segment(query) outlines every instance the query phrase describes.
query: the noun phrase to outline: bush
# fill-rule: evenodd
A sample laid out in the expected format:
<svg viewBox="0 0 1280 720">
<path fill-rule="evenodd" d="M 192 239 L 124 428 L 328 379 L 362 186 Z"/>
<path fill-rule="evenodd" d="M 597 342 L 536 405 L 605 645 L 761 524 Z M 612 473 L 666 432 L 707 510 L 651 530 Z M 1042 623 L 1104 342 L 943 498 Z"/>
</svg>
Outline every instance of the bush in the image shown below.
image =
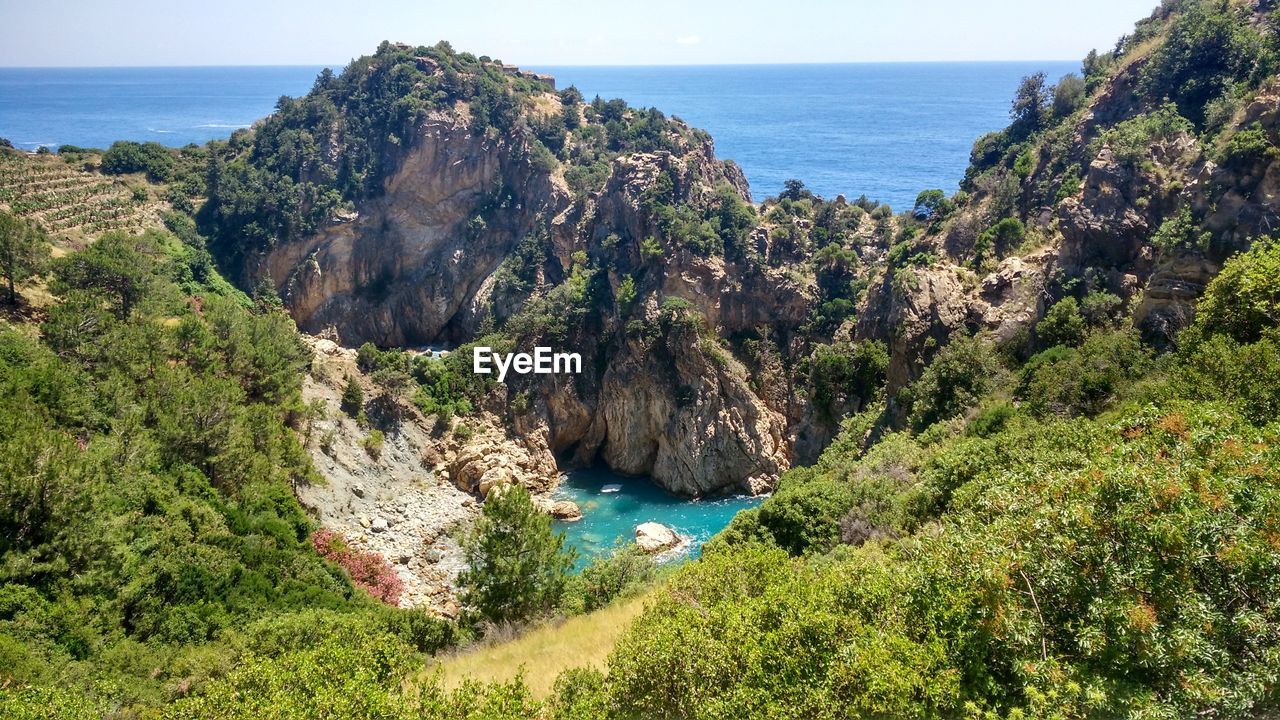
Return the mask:
<svg viewBox="0 0 1280 720">
<path fill-rule="evenodd" d="M 965 337 L 951 342 L 940 351 L 927 367 L 919 379 L 905 390 L 903 399 L 909 402 L 910 408 L 908 424 L 917 431 L 921 431 L 939 421 L 954 417 L 973 405 L 994 384 L 1000 368 L 994 353 L 985 341 L 976 337 Z"/>
<path fill-rule="evenodd" d="M 1015 218 L 1004 218 L 993 226 L 979 235 L 975 244 L 974 255 L 974 266 L 981 269 L 989 267 L 994 260 L 1004 257 L 1021 244 L 1025 236 L 1025 226 L 1021 221 Z"/>
<path fill-rule="evenodd" d="M 1078 350 L 1059 345 L 1032 358 L 1021 371 L 1017 395 L 1026 402 L 1031 413 L 1038 416 L 1057 415 L 1067 417 L 1096 415 L 1111 405 L 1122 388 L 1145 373 L 1151 357 L 1131 330 L 1092 334 Z"/>
<path fill-rule="evenodd" d="M 1280 416 L 1280 332 L 1273 328 L 1265 330 L 1262 338 L 1255 343 L 1242 344 L 1225 335 L 1216 335 L 1187 349 L 1182 349 L 1183 361 L 1180 365 L 1177 388 L 1180 395 L 1206 401 L 1224 399 L 1239 409 L 1244 416 L 1258 426 L 1262 426 Z"/>
<path fill-rule="evenodd" d="M 1166 104 L 1154 110 L 1117 124 L 1106 130 L 1090 149 L 1094 155 L 1104 143 L 1110 146 L 1115 161 L 1132 168 L 1141 168 L 1150 162 L 1152 147 L 1160 142 L 1173 139 L 1180 135 L 1194 133 L 1193 124 L 1179 113 L 1178 107 L 1172 104 Z"/>
<path fill-rule="evenodd" d="M 583 597 L 583 611 L 588 612 L 606 606 L 614 600 L 635 592 L 651 583 L 656 576 L 656 568 L 653 559 L 633 543 L 619 543 L 609 555 L 595 558 L 580 574 Z"/>
<path fill-rule="evenodd" d="M 759 508 L 757 517 L 760 527 L 767 531 L 769 538 L 779 547 L 794 555 L 826 552 L 840 541 L 840 520 L 853 504 L 853 495 L 848 485 L 840 480 L 805 471 L 791 470 L 780 480 L 772 497 Z"/>
<path fill-rule="evenodd" d="M 574 550 L 564 551 L 564 535 L 553 533 L 550 517 L 535 508 L 527 490 L 516 484 L 491 493 L 484 503 L 482 515 L 461 541 L 468 568 L 458 578 L 464 601 L 482 617 L 493 622 L 516 622 L 547 614 L 557 607 L 564 593 L 569 571 L 575 560 Z"/>
<path fill-rule="evenodd" d="M 140 143 L 128 141 L 118 141 L 113 143 L 103 155 L 100 167 L 102 173 L 116 175 L 143 172 L 153 182 L 166 182 L 174 178 L 175 164 L 171 151 L 158 143 L 152 142 Z"/>
<path fill-rule="evenodd" d="M 361 445 L 369 456 L 375 460 L 380 459 L 383 449 L 385 441 L 384 433 L 378 429 L 374 429 L 362 440 Z"/>
<path fill-rule="evenodd" d="M 1066 297 L 1054 304 L 1036 326 L 1036 335 L 1042 346 L 1049 347 L 1060 345 L 1071 347 L 1077 346 L 1084 340 L 1086 332 L 1086 323 L 1079 309 L 1079 305 L 1074 297 Z"/>
<path fill-rule="evenodd" d="M 1277 459 L 1274 438 L 1236 423 L 1218 408 L 1184 405 L 1136 412 L 1111 425 L 1077 421 L 1040 425 L 1032 432 L 985 441 L 972 439 L 949 473 L 957 491 L 941 527 L 889 547 L 844 548 L 821 561 L 796 562 L 777 551 L 750 544 L 722 549 L 685 568 L 617 643 L 609 664 L 608 695 L 623 717 L 832 717 L 832 708 L 848 717 L 1086 717 L 1094 715 L 1181 717 L 1247 714 L 1269 702 L 1269 662 L 1232 659 L 1269 657 L 1277 646 L 1276 622 L 1267 609 L 1280 577 L 1280 557 L 1258 531 L 1277 498 L 1277 485 L 1262 476 Z M 1198 677 L 1199 690 L 1185 687 L 1186 676 Z M 1181 652 L 1187 642 L 1205 652 Z"/>
<path fill-rule="evenodd" d="M 880 341 L 860 342 L 816 346 L 810 360 L 809 379 L 813 401 L 820 419 L 830 424 L 838 420 L 837 410 L 851 404 L 856 411 L 881 392 L 889 365 L 888 348 Z"/>
<path fill-rule="evenodd" d="M 380 554 L 351 548 L 344 538 L 335 532 L 322 528 L 313 533 L 311 540 L 313 546 L 321 557 L 340 566 L 350 575 L 352 582 L 375 598 L 390 605 L 398 605 L 405 587 L 393 567 Z"/>
<path fill-rule="evenodd" d="M 1080 304 L 1080 312 L 1086 323 L 1092 329 L 1106 328 L 1111 326 L 1118 320 L 1120 311 L 1125 301 L 1113 294 L 1100 291 L 1088 293 Z"/>
<path fill-rule="evenodd" d="M 1195 221 L 1189 208 L 1183 208 L 1179 212 L 1165 220 L 1151 238 L 1152 245 L 1163 255 L 1168 255 L 1191 252 L 1204 252 L 1208 250 L 1211 242 L 1211 233 L 1202 230 Z"/>
<path fill-rule="evenodd" d="M 1255 240 L 1250 250 L 1228 259 L 1220 272 L 1209 284 L 1199 305 L 1193 327 L 1193 334 L 1202 337 L 1218 334 L 1224 334 L 1242 343 L 1253 342 L 1260 338 L 1264 330 L 1280 324 L 1280 283 L 1275 282 L 1280 276 L 1280 242 L 1266 238 Z"/>
<path fill-rule="evenodd" d="M 1259 123 L 1255 123 L 1252 127 L 1235 132 L 1218 154 L 1218 162 L 1225 168 L 1232 170 L 1249 170 L 1261 163 L 1268 163 L 1280 158 L 1280 148 L 1276 147 Z"/>
<path fill-rule="evenodd" d="M 1227 93 L 1235 84 L 1247 80 L 1257 69 L 1270 70 L 1274 59 L 1260 36 L 1250 25 L 1247 14 L 1226 3 L 1190 2 L 1177 16 L 1168 37 L 1155 51 L 1142 70 L 1140 88 L 1151 101 L 1173 100 L 1181 114 L 1199 127 L 1203 127 L 1206 109 L 1211 102 Z"/>
</svg>

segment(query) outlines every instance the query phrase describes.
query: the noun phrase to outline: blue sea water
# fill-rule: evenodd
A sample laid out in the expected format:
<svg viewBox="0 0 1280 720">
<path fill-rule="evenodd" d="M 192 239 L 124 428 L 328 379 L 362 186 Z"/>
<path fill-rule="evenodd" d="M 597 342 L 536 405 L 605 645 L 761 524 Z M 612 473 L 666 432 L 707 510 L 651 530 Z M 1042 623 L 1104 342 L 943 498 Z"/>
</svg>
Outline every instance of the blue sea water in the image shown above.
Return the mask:
<svg viewBox="0 0 1280 720">
<path fill-rule="evenodd" d="M 228 137 L 235 129 L 246 127 L 270 113 L 281 95 L 300 96 L 309 90 L 322 67 L 276 66 L 262 67 L 90 68 L 0 68 L 0 137 L 8 138 L 16 147 L 33 150 L 42 145 L 54 147 L 64 144 L 104 148 L 116 140 L 153 141 L 174 147 Z"/>
<path fill-rule="evenodd" d="M 1011 98 L 1021 77 L 1042 70 L 1053 80 L 1077 67 L 1067 62 L 1011 62 L 659 67 L 536 67 L 557 76 L 559 88 L 574 84 L 587 96 L 622 97 L 633 105 L 657 107 L 713 134 L 719 155 L 742 165 L 757 199 L 777 193 L 786 179 L 799 178 L 824 197 L 867 195 L 901 209 L 912 204 L 918 191 L 930 188 L 956 189 L 965 169 L 973 139 L 1005 125 Z M 280 95 L 301 95 L 309 89 L 321 67 L 111 68 L 0 68 L 0 134 L 24 149 L 65 144 L 104 148 L 115 140 L 157 141 L 174 147 L 223 137 L 270 113 Z"/>
<path fill-rule="evenodd" d="M 583 519 L 572 522 L 555 522 L 556 530 L 565 532 L 567 544 L 578 551 L 578 569 L 585 567 L 593 557 L 608 554 L 619 540 L 625 543 L 633 542 L 635 527 L 649 521 L 666 524 L 689 541 L 682 556 L 697 556 L 703 543 L 726 526 L 739 511 L 759 505 L 762 499 L 743 496 L 690 501 L 669 495 L 645 479 L 623 477 L 602 468 L 591 468 L 570 472 L 557 491 L 557 498 L 575 501 L 583 511 Z"/>
<path fill-rule="evenodd" d="M 1075 68 L 1073 63 L 1027 62 L 1019 63 L 959 63 L 664 67 L 536 67 L 557 76 L 559 88 L 574 84 L 587 96 L 622 97 L 635 106 L 653 106 L 711 132 L 720 157 L 734 159 L 744 169 L 757 200 L 778 192 L 786 179 L 799 178 L 824 197 L 866 195 L 905 210 L 923 188 L 955 189 L 963 175 L 974 138 L 1007 125 L 1009 102 L 1022 76 L 1043 70 L 1052 81 Z M 225 137 L 271 112 L 280 95 L 302 95 L 310 88 L 320 67 L 206 67 L 192 68 L 0 69 L 0 136 L 25 149 L 66 144 L 103 148 L 116 140 L 157 141 L 173 147 Z M 722 529 L 739 510 L 758 504 L 758 499 L 737 498 L 691 503 L 667 495 L 642 479 L 622 478 L 601 470 L 573 472 L 560 492 L 584 507 L 585 519 L 561 526 L 585 563 L 592 556 L 609 551 L 618 537 L 630 542 L 637 524 L 651 520 L 671 525 L 694 541 L 693 553 L 703 540 Z M 620 492 L 601 493 L 602 486 L 620 482 Z"/>
</svg>

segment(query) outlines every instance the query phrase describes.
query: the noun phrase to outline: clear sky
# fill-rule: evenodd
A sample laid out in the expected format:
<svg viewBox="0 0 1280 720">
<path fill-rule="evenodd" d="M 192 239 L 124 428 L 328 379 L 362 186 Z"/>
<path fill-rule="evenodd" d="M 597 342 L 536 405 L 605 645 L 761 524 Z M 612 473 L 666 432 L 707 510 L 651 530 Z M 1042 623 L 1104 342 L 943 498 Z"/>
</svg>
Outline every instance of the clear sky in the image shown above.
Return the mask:
<svg viewBox="0 0 1280 720">
<path fill-rule="evenodd" d="M 0 0 L 0 66 L 74 66 L 340 64 L 355 56 L 371 52 L 382 39 L 427 45 L 446 38 L 457 48 L 523 65 L 681 64 L 969 60 L 1079 60 L 1091 47 L 1108 48 L 1156 5 L 1158 0 L 712 0 L 697 2 L 654 0 L 615 2 L 607 0 L 311 0 L 305 3 L 264 0 Z"/>
</svg>

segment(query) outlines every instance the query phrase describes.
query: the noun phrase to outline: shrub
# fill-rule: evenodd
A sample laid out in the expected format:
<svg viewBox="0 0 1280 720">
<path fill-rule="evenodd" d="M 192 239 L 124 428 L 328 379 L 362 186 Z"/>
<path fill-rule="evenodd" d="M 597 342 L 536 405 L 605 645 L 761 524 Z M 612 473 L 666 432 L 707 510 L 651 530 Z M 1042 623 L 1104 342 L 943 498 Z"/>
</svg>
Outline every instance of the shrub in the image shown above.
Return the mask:
<svg viewBox="0 0 1280 720">
<path fill-rule="evenodd" d="M 620 313 L 624 314 L 628 313 L 635 302 L 637 298 L 637 293 L 635 281 L 631 276 L 628 276 L 620 282 L 615 298 L 617 307 Z"/>
<path fill-rule="evenodd" d="M 1152 236 L 1151 243 L 1161 254 L 1166 255 L 1189 252 L 1203 252 L 1208 250 L 1211 242 L 1211 233 L 1201 230 L 1195 221 L 1189 208 L 1184 207 L 1176 214 L 1166 219 Z"/>
<path fill-rule="evenodd" d="M 1168 37 L 1155 51 L 1142 70 L 1140 88 L 1153 101 L 1172 99 L 1181 114 L 1198 126 L 1203 126 L 1205 111 L 1210 102 L 1227 93 L 1234 84 L 1245 80 L 1260 66 L 1273 62 L 1258 33 L 1251 28 L 1246 17 L 1228 3 L 1190 2 L 1177 16 Z"/>
<path fill-rule="evenodd" d="M 152 142 L 140 143 L 128 141 L 118 141 L 113 143 L 103 155 L 100 167 L 102 173 L 116 175 L 143 172 L 151 182 L 166 182 L 172 179 L 175 171 L 175 164 L 171 151 L 158 143 Z"/>
<path fill-rule="evenodd" d="M 1262 426 L 1280 416 L 1280 333 L 1272 328 L 1264 331 L 1261 340 L 1243 345 L 1227 335 L 1215 335 L 1204 341 L 1180 350 L 1184 360 L 1179 367 L 1179 395 L 1205 400 L 1224 399 L 1236 407 L 1254 424 Z"/>
<path fill-rule="evenodd" d="M 384 433 L 378 429 L 373 429 L 369 433 L 360 443 L 370 457 L 376 460 L 380 458 L 383 450 L 385 439 Z"/>
<path fill-rule="evenodd" d="M 1091 153 L 1096 153 L 1103 143 L 1108 144 L 1116 161 L 1132 168 L 1139 168 L 1149 162 L 1153 146 L 1160 142 L 1172 139 L 1180 135 L 1194 132 L 1194 127 L 1173 104 L 1165 104 L 1155 110 L 1122 122 L 1106 130 L 1091 148 Z"/>
<path fill-rule="evenodd" d="M 904 397 L 910 404 L 908 423 L 915 430 L 920 431 L 935 423 L 955 416 L 972 406 L 994 383 L 999 371 L 999 365 L 993 352 L 986 342 L 976 337 L 965 337 L 951 342 L 941 350 L 926 368 L 919 379 L 905 390 Z"/>
<path fill-rule="evenodd" d="M 803 470 L 791 470 L 780 480 L 772 497 L 759 508 L 757 517 L 760 527 L 767 531 L 769 538 L 779 547 L 794 555 L 827 551 L 840 541 L 840 521 L 853 503 L 853 496 L 848 484 L 834 478 Z"/>
<path fill-rule="evenodd" d="M 828 423 L 836 422 L 838 409 L 850 403 L 854 403 L 856 409 L 867 403 L 882 390 L 889 364 L 888 348 L 880 341 L 859 342 L 816 346 L 810 360 L 809 379 L 813 401 L 821 419 Z"/>
<path fill-rule="evenodd" d="M 1025 236 L 1025 226 L 1021 221 L 1015 218 L 1004 218 L 987 230 L 980 234 L 975 244 L 974 257 L 974 266 L 978 268 L 985 268 L 995 259 L 1002 258 L 1020 245 Z"/>
<path fill-rule="evenodd" d="M 1049 347 L 1060 345 L 1071 347 L 1079 345 L 1085 338 L 1086 324 L 1075 298 L 1069 296 L 1054 304 L 1036 326 L 1036 335 L 1042 346 Z"/>
<path fill-rule="evenodd" d="M 392 565 L 377 553 L 352 548 L 342 536 L 330 530 L 322 529 L 312 534 L 312 545 L 320 556 L 342 567 L 349 575 L 355 585 L 382 602 L 391 605 L 398 605 L 404 590 L 404 586 Z"/>
<path fill-rule="evenodd" d="M 559 603 L 564 593 L 569 571 L 574 562 L 574 550 L 564 551 L 564 535 L 553 533 L 550 517 L 535 508 L 527 490 L 517 484 L 491 494 L 484 503 L 482 515 L 461 541 L 468 568 L 458 578 L 464 601 L 482 617 L 493 622 L 521 621 L 551 612 Z"/>
<path fill-rule="evenodd" d="M 1116 331 L 1092 334 L 1078 350 L 1059 345 L 1032 358 L 1021 371 L 1018 389 L 1018 396 L 1026 401 L 1030 411 L 1037 416 L 1057 415 L 1069 417 L 1095 415 L 1107 408 L 1126 385 L 1141 376 L 1148 367 L 1150 355 L 1132 331 Z"/>
<path fill-rule="evenodd" d="M 1114 324 L 1124 303 L 1122 299 L 1111 293 L 1100 291 L 1088 293 L 1080 304 L 1080 313 L 1089 327 L 1095 329 L 1108 327 Z"/>
<path fill-rule="evenodd" d="M 1225 334 L 1240 342 L 1258 341 L 1264 330 L 1280 323 L 1280 283 L 1275 282 L 1280 276 L 1280 242 L 1266 238 L 1255 240 L 1248 252 L 1236 255 L 1227 261 L 1218 275 L 1209 283 L 1198 309 L 1192 332 L 1202 337 L 1218 334 Z"/>
<path fill-rule="evenodd" d="M 1002 431 L 1013 417 L 1017 416 L 1017 409 L 1011 404 L 1007 402 L 1000 402 L 983 409 L 969 422 L 965 429 L 965 434 L 985 438 L 996 434 Z"/>
<path fill-rule="evenodd" d="M 595 558 L 580 574 L 583 597 L 583 611 L 588 612 L 606 606 L 615 599 L 637 591 L 652 582 L 656 575 L 656 569 L 652 558 L 633 543 L 620 543 L 609 555 Z"/>
<path fill-rule="evenodd" d="M 1280 148 L 1276 147 L 1259 123 L 1255 123 L 1252 127 L 1235 132 L 1218 154 L 1218 161 L 1223 167 L 1233 170 L 1248 170 L 1260 163 L 1275 161 L 1280 155 Z"/>
</svg>

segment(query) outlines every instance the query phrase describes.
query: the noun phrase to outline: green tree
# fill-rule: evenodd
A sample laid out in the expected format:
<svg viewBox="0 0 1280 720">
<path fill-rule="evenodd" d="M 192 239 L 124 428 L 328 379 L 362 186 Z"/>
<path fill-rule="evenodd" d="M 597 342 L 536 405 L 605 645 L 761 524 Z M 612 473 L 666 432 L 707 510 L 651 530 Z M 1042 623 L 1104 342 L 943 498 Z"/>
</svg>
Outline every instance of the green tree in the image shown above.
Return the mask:
<svg viewBox="0 0 1280 720">
<path fill-rule="evenodd" d="M 1086 332 L 1086 323 L 1079 309 L 1079 305 L 1074 297 L 1066 297 L 1053 305 L 1046 313 L 1044 317 L 1036 326 L 1036 333 L 1042 345 L 1046 347 L 1061 345 L 1072 347 L 1079 345 L 1084 340 Z"/>
<path fill-rule="evenodd" d="M 784 189 L 779 195 L 779 200 L 788 199 L 794 201 L 813 197 L 813 195 L 802 181 L 797 179 L 789 179 L 784 182 Z"/>
<path fill-rule="evenodd" d="M 3 274 L 7 287 L 7 303 L 14 306 L 17 301 L 16 284 L 39 272 L 48 257 L 48 239 L 39 229 L 4 211 L 0 211 L 0 274 Z"/>
<path fill-rule="evenodd" d="M 918 194 L 912 212 L 915 218 L 922 221 L 926 221 L 945 216 L 954 209 L 954 204 L 946 196 L 943 190 L 937 189 L 923 191 Z"/>
<path fill-rule="evenodd" d="M 357 418 L 361 416 L 364 411 L 364 394 L 360 385 L 356 379 L 348 375 L 346 381 L 341 398 L 341 409 L 353 418 Z"/>
<path fill-rule="evenodd" d="M 1061 78 L 1054 88 L 1052 96 L 1052 105 L 1053 115 L 1058 118 L 1066 117 L 1076 110 L 1084 100 L 1085 94 L 1085 81 L 1074 73 L 1069 73 Z"/>
<path fill-rule="evenodd" d="M 106 233 L 86 249 L 55 261 L 53 268 L 54 291 L 64 295 L 74 290 L 81 290 L 104 296 L 112 302 L 113 310 L 120 319 L 127 318 L 138 304 L 147 296 L 153 287 L 155 262 L 152 257 L 152 238 L 148 235 L 136 238 L 122 232 Z"/>
<path fill-rule="evenodd" d="M 1023 78 L 1011 106 L 1010 115 L 1012 121 L 1009 130 L 1017 140 L 1028 138 L 1045 127 L 1051 102 L 1051 94 L 1046 85 L 1046 76 L 1042 71 Z"/>
<path fill-rule="evenodd" d="M 463 592 L 463 599 L 483 617 L 494 622 L 520 621 L 550 612 L 558 605 L 564 593 L 568 577 L 576 556 L 574 550 L 564 551 L 564 535 L 553 532 L 550 517 L 536 508 L 528 491 L 518 485 L 512 485 L 490 495 L 484 504 L 482 515 L 464 538 L 462 545 L 468 568 L 459 577 L 458 583 Z"/>
</svg>

